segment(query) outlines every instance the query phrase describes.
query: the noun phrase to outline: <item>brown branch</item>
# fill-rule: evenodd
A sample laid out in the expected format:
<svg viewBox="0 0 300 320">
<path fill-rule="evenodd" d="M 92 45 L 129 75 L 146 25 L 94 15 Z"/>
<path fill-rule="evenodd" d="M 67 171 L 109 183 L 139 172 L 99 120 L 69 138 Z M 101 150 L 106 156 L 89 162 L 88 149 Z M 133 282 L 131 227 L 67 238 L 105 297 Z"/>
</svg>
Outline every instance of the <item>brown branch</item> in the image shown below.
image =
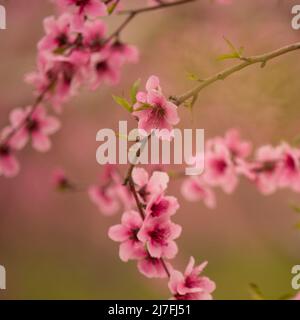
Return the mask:
<svg viewBox="0 0 300 320">
<path fill-rule="evenodd" d="M 201 82 L 197 86 L 185 93 L 179 96 L 171 97 L 171 98 L 178 106 L 182 104 L 188 100 L 188 99 L 197 97 L 200 91 L 212 84 L 220 80 L 224 80 L 231 75 L 247 67 L 256 64 L 260 64 L 263 68 L 267 63 L 267 62 L 273 59 L 293 51 L 300 50 L 300 42 L 296 43 L 292 44 L 270 52 L 261 55 L 253 56 L 245 58 L 240 58 L 242 62 L 232 67 L 226 69 L 210 77 L 200 81 Z"/>
</svg>

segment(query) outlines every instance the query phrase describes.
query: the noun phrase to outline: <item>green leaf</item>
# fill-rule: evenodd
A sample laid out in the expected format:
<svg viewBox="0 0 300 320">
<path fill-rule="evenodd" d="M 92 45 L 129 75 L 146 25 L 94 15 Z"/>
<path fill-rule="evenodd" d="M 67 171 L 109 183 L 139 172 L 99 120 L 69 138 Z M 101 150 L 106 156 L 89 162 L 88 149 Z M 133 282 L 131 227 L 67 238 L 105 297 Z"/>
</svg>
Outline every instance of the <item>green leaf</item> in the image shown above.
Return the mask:
<svg viewBox="0 0 300 320">
<path fill-rule="evenodd" d="M 135 109 L 135 111 L 139 111 L 146 110 L 152 108 L 154 108 L 149 104 L 146 103 L 142 104 L 139 108 Z"/>
<path fill-rule="evenodd" d="M 250 290 L 250 294 L 251 292 L 252 299 L 257 300 L 263 300 L 266 298 L 264 298 L 262 293 L 260 289 L 257 284 L 251 283 L 249 284 Z"/>
<path fill-rule="evenodd" d="M 218 57 L 217 60 L 221 60 L 232 59 L 241 59 L 243 56 L 244 48 L 242 47 L 241 46 L 238 50 L 231 41 L 224 36 L 223 37 L 224 39 L 231 51 L 231 52 L 227 54 L 223 54 Z"/>
<path fill-rule="evenodd" d="M 236 59 L 240 58 L 239 54 L 235 52 L 233 53 L 223 54 L 217 57 L 217 60 L 220 61 L 231 59 Z"/>
<path fill-rule="evenodd" d="M 133 107 L 130 104 L 125 98 L 117 96 L 113 96 L 114 101 L 125 109 L 129 112 L 131 113 L 133 111 Z"/>
<path fill-rule="evenodd" d="M 130 92 L 131 98 L 132 105 L 133 104 L 135 104 L 137 100 L 136 99 L 137 92 L 138 92 L 141 80 L 139 79 L 135 81 L 131 88 L 131 94 Z"/>
<path fill-rule="evenodd" d="M 118 4 L 118 1 L 116 1 L 109 7 L 108 8 L 108 14 L 111 15 L 114 11 L 116 8 Z"/>
<path fill-rule="evenodd" d="M 228 46 L 232 51 L 233 52 L 238 52 L 236 48 L 231 41 L 224 36 L 223 37 L 223 38 L 227 44 Z"/>
</svg>

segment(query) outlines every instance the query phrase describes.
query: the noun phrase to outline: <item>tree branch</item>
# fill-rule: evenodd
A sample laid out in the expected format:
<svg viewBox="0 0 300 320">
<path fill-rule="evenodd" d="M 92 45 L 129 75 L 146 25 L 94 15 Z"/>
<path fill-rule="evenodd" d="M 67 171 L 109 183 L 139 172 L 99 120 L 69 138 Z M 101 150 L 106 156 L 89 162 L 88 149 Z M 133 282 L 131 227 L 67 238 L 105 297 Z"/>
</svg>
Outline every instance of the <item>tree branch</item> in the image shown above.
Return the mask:
<svg viewBox="0 0 300 320">
<path fill-rule="evenodd" d="M 261 67 L 264 67 L 268 61 L 269 61 L 280 56 L 296 50 L 300 50 L 300 42 L 299 42 L 289 45 L 265 54 L 244 58 L 240 58 L 242 62 L 232 67 L 228 68 L 223 71 L 201 81 L 197 86 L 185 93 L 179 96 L 171 97 L 171 98 L 178 106 L 182 104 L 191 98 L 197 97 L 197 96 L 201 90 L 216 82 L 220 80 L 224 80 L 231 75 L 249 66 L 256 64 L 261 64 Z"/>
</svg>

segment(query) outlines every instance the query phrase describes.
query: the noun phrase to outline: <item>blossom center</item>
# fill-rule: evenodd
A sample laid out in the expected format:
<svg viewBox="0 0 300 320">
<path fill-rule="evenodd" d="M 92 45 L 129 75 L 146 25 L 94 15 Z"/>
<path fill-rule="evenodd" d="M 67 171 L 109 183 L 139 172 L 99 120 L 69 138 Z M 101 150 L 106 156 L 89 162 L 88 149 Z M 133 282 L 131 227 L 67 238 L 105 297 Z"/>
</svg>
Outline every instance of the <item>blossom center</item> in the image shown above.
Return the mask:
<svg viewBox="0 0 300 320">
<path fill-rule="evenodd" d="M 0 156 L 4 157 L 10 155 L 11 151 L 10 147 L 8 145 L 4 144 L 5 145 L 0 145 Z"/>
<path fill-rule="evenodd" d="M 26 127 L 29 132 L 34 132 L 38 131 L 40 126 L 39 127 L 39 122 L 37 120 L 33 119 L 28 119 L 27 125 Z"/>
<path fill-rule="evenodd" d="M 168 236 L 169 233 L 167 229 L 158 227 L 153 230 L 149 232 L 149 236 L 150 236 L 152 240 L 162 245 L 165 244 L 165 240 Z"/>
</svg>

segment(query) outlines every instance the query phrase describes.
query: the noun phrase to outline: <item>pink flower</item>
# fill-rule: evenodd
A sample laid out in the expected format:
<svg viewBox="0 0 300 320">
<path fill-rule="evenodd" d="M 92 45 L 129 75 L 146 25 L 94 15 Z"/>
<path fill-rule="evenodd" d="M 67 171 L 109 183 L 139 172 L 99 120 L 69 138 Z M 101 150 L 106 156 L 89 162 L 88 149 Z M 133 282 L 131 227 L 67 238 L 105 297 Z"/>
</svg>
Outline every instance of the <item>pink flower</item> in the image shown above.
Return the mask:
<svg viewBox="0 0 300 320">
<path fill-rule="evenodd" d="M 288 144 L 284 143 L 279 148 L 281 155 L 281 160 L 278 168 L 279 172 L 279 180 L 278 182 L 280 187 L 290 187 L 293 191 L 300 192 L 300 150 L 290 147 Z"/>
<path fill-rule="evenodd" d="M 143 243 L 139 241 L 137 235 L 143 223 L 143 221 L 138 212 L 134 211 L 128 211 L 123 214 L 121 224 L 113 226 L 109 229 L 108 234 L 112 240 L 117 242 L 121 242 L 119 250 L 120 259 L 125 262 L 131 259 L 138 259 L 144 257 L 144 251 L 145 251 Z"/>
<path fill-rule="evenodd" d="M 279 164 L 281 157 L 280 150 L 269 145 L 261 147 L 257 150 L 254 163 L 253 170 L 256 175 L 255 181 L 258 188 L 263 194 L 270 194 L 276 191 L 278 187 L 279 177 L 280 172 L 278 164 Z"/>
<path fill-rule="evenodd" d="M 231 157 L 231 154 L 227 146 L 221 142 L 219 143 L 215 141 L 208 141 L 206 150 L 205 155 L 205 165 L 204 180 L 208 185 L 213 186 L 220 186 L 225 192 L 229 193 L 233 192 L 237 185 L 238 181 L 236 169 Z"/>
<path fill-rule="evenodd" d="M 192 256 L 183 275 L 181 272 L 175 270 L 171 270 L 171 274 L 169 282 L 169 288 L 173 296 L 173 299 L 180 300 L 211 300 L 212 298 L 211 293 L 216 289 L 215 283 L 206 277 L 200 276 L 200 274 L 206 266 L 208 262 L 205 262 L 198 266 L 194 267 L 195 261 Z"/>
<path fill-rule="evenodd" d="M 114 214 L 120 209 L 120 205 L 119 200 L 115 192 L 115 191 L 114 187 L 108 186 L 98 186 L 94 185 L 89 188 L 88 193 L 91 200 L 98 208 L 102 213 L 109 216 Z"/>
<path fill-rule="evenodd" d="M 177 253 L 178 249 L 176 243 L 173 241 L 180 236 L 182 230 L 181 226 L 175 224 L 168 220 L 163 217 L 161 218 L 148 218 L 144 221 L 143 225 L 138 234 L 138 239 L 147 245 L 147 248 L 151 257 L 158 258 L 164 257 L 168 259 L 174 258 Z"/>
<path fill-rule="evenodd" d="M 82 32 L 83 38 L 83 43 L 85 47 L 90 49 L 93 52 L 97 52 L 104 48 L 103 47 L 107 30 L 106 26 L 103 22 L 99 20 L 100 21 L 95 21 L 91 22 L 89 21 L 85 23 L 84 28 Z"/>
<path fill-rule="evenodd" d="M 166 172 L 154 171 L 151 177 L 149 179 L 149 175 L 148 173 L 145 169 L 136 167 L 133 169 L 132 176 L 133 180 L 136 186 L 136 189 L 142 201 L 146 203 L 148 201 L 149 201 L 153 194 L 156 193 L 163 192 L 167 187 L 169 181 L 169 177 Z"/>
<path fill-rule="evenodd" d="M 91 59 L 91 64 L 89 70 L 90 79 L 89 80 L 91 90 L 96 90 L 100 84 L 104 82 L 110 85 L 115 85 L 119 82 L 120 76 L 121 61 L 114 57 L 110 56 L 109 51 L 103 51 L 102 53 L 98 53 L 93 55 Z"/>
<path fill-rule="evenodd" d="M 57 20 L 53 17 L 48 17 L 44 19 L 44 27 L 46 34 L 38 44 L 38 49 L 41 50 L 54 51 L 59 49 L 63 50 L 67 48 L 71 44 L 75 41 L 75 35 L 71 33 L 71 26 L 72 16 L 68 14 L 62 14 Z"/>
<path fill-rule="evenodd" d="M 203 201 L 205 205 L 209 208 L 215 208 L 216 206 L 216 199 L 215 194 L 211 188 L 207 185 L 204 182 L 202 178 L 198 177 L 190 177 L 192 178 L 185 179 L 185 180 L 182 185 L 181 191 L 184 197 L 189 201 L 194 202 L 199 201 Z"/>
<path fill-rule="evenodd" d="M 3 175 L 6 177 L 13 177 L 17 175 L 19 171 L 19 164 L 13 154 L 13 150 L 10 144 L 6 143 L 0 145 L 0 176 Z"/>
<path fill-rule="evenodd" d="M 123 62 L 128 62 L 135 63 L 137 62 L 139 57 L 139 53 L 136 47 L 134 46 L 123 43 L 118 40 L 116 41 L 110 45 L 109 49 L 112 56 L 115 57 Z"/>
<path fill-rule="evenodd" d="M 175 214 L 179 207 L 179 205 L 178 201 L 175 197 L 171 196 L 165 196 L 161 193 L 158 193 L 153 195 L 149 202 L 147 203 L 146 212 L 147 217 L 153 217 L 151 218 L 162 217 L 169 217 L 174 214 Z"/>
<path fill-rule="evenodd" d="M 120 175 L 115 166 L 109 165 L 104 167 L 104 170 L 101 177 L 101 185 L 94 185 L 89 188 L 88 192 L 91 200 L 98 208 L 103 214 L 108 215 L 113 215 L 121 208 L 121 203 L 126 210 L 131 208 L 134 200 L 128 188 L 124 186 L 122 181 Z"/>
<path fill-rule="evenodd" d="M 137 102 L 134 106 L 134 110 L 133 115 L 137 117 L 139 121 L 138 126 L 139 129 L 142 129 L 149 133 L 155 129 L 163 130 L 164 128 L 167 133 L 161 135 L 166 138 L 170 137 L 171 131 L 174 125 L 178 124 L 179 120 L 177 110 L 177 106 L 170 101 L 167 100 L 162 93 L 161 90 L 158 77 L 152 76 L 148 80 L 146 86 L 147 92 L 139 92 L 137 95 Z"/>
<path fill-rule="evenodd" d="M 241 140 L 239 131 L 236 129 L 231 129 L 226 132 L 223 142 L 227 146 L 231 153 L 234 158 L 245 158 L 249 156 L 252 150 L 252 145 L 250 142 Z"/>
<path fill-rule="evenodd" d="M 75 14 L 74 19 L 74 26 L 79 30 L 82 26 L 86 17 L 92 18 L 92 19 L 107 15 L 107 10 L 106 6 L 102 1 L 96 0 L 57 0 L 57 4 L 64 10 L 68 10 L 68 9 Z"/>
<path fill-rule="evenodd" d="M 11 138 L 12 144 L 16 147 L 14 148 L 20 149 L 24 147 L 30 138 L 32 141 L 32 145 L 35 149 L 39 151 L 44 152 L 48 151 L 51 147 L 51 142 L 48 136 L 54 134 L 60 128 L 60 124 L 58 120 L 54 117 L 47 115 L 44 107 L 40 105 L 32 111 L 33 110 L 31 106 L 24 109 L 16 109 L 11 112 L 10 116 L 11 126 L 12 130 L 18 129 L 16 134 Z"/>
<path fill-rule="evenodd" d="M 89 57 L 86 53 L 76 50 L 71 52 L 68 56 L 50 54 L 42 51 L 38 57 L 38 70 L 29 74 L 24 78 L 27 82 L 35 86 L 38 95 L 43 95 L 45 101 L 50 100 L 56 111 L 61 111 L 61 105 L 67 101 L 72 96 L 76 93 L 79 86 L 84 81 L 84 73 Z"/>
<path fill-rule="evenodd" d="M 139 260 L 137 266 L 138 266 L 138 270 L 144 275 L 149 278 L 165 278 L 168 276 L 163 263 L 161 259 L 152 257 L 145 251 L 143 259 Z"/>
</svg>

